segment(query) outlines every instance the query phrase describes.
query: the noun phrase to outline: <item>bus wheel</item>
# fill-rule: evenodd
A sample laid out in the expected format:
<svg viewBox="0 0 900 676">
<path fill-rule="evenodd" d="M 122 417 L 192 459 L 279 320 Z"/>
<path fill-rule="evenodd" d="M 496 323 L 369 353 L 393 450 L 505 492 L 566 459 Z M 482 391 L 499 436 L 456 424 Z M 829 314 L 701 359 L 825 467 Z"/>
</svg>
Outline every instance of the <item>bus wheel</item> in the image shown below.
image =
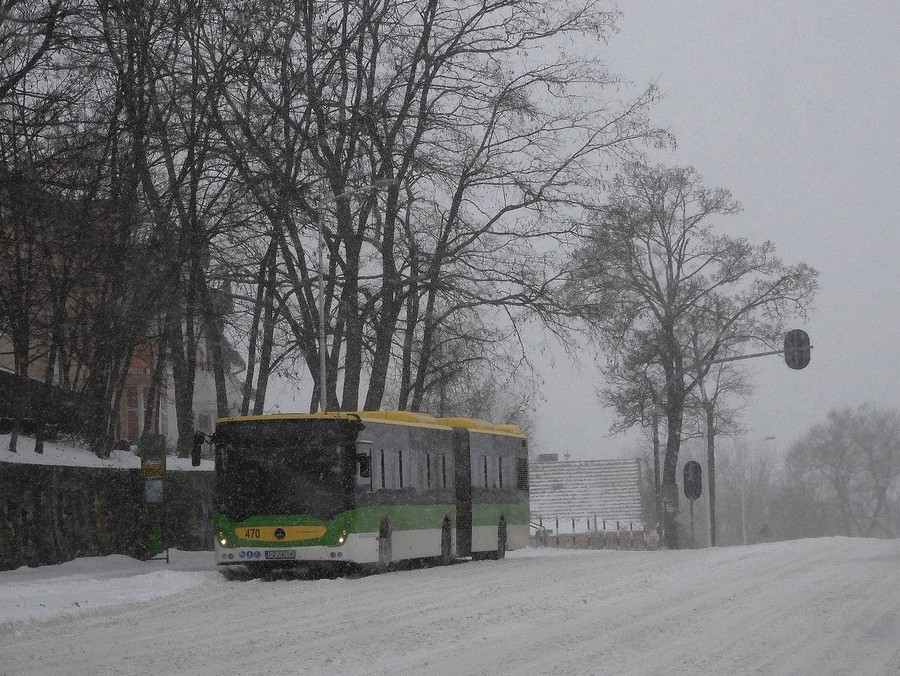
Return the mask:
<svg viewBox="0 0 900 676">
<path fill-rule="evenodd" d="M 445 516 L 442 524 L 441 539 L 441 556 L 440 561 L 441 565 L 447 565 L 451 563 L 452 559 L 452 524 L 449 516 Z"/>
<path fill-rule="evenodd" d="M 381 522 L 379 527 L 378 544 L 379 563 L 378 568 L 383 571 L 387 569 L 392 559 L 392 530 L 390 522 L 388 518 L 384 517 Z"/>
<path fill-rule="evenodd" d="M 497 560 L 505 558 L 507 546 L 507 524 L 505 516 L 501 516 L 498 526 L 498 537 Z"/>
</svg>

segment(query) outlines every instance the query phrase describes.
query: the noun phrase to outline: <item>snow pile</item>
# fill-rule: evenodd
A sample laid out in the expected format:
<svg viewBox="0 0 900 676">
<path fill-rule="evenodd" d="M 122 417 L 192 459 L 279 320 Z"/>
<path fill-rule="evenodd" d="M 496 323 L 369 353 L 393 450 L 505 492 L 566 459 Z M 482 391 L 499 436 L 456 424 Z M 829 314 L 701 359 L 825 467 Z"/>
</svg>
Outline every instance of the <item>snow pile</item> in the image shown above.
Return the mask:
<svg viewBox="0 0 900 676">
<path fill-rule="evenodd" d="M 22 567 L 16 570 L 0 573 L 0 632 L 5 626 L 23 623 L 28 624 L 79 614 L 100 608 L 140 602 L 181 593 L 192 587 L 207 582 L 217 574 L 210 571 L 212 559 L 212 552 L 182 552 L 170 550 L 170 559 L 177 564 L 170 568 L 163 559 L 143 562 L 121 555 L 84 558 L 58 565 L 35 568 Z"/>
<path fill-rule="evenodd" d="M 116 450 L 111 451 L 109 459 L 101 459 L 87 449 L 71 442 L 63 441 L 59 442 L 45 441 L 43 454 L 34 453 L 35 439 L 19 435 L 16 453 L 9 453 L 10 434 L 0 435 L 0 462 L 70 466 L 79 466 L 113 468 L 127 468 L 136 469 L 140 468 L 140 457 L 132 451 Z M 167 458 L 167 469 L 183 471 L 213 471 L 214 462 L 210 460 L 201 460 L 199 467 L 193 467 L 190 458 L 179 458 L 170 454 Z"/>
</svg>

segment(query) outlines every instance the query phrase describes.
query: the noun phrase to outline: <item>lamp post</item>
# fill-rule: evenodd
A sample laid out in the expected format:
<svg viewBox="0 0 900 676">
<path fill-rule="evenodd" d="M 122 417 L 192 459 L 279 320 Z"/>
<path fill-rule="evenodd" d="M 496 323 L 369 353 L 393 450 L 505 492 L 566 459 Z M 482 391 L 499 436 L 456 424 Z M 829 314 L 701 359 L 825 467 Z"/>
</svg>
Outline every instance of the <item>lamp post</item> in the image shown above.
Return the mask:
<svg viewBox="0 0 900 676">
<path fill-rule="evenodd" d="M 740 496 L 742 545 L 747 545 L 746 523 L 745 502 L 745 485 L 747 477 L 746 463 L 744 461 L 744 453 L 741 451 L 741 459 L 742 457 L 741 467 Z M 771 435 L 764 437 L 763 441 L 773 441 L 777 438 Z"/>
<path fill-rule="evenodd" d="M 320 412 L 325 412 L 327 392 L 326 381 L 327 374 L 326 345 L 324 283 L 324 207 L 328 202 L 336 203 L 340 200 L 380 189 L 392 187 L 399 183 L 398 179 L 376 179 L 371 185 L 323 198 L 317 205 L 318 215 L 318 289 L 319 293 L 318 304 L 319 328 L 319 376 L 320 380 L 319 405 Z"/>
<path fill-rule="evenodd" d="M 742 544 L 747 546 L 745 509 L 745 492 L 744 485 L 746 482 L 746 474 L 742 479 L 740 487 L 741 522 Z M 743 473 L 745 474 L 746 467 L 742 467 Z"/>
</svg>

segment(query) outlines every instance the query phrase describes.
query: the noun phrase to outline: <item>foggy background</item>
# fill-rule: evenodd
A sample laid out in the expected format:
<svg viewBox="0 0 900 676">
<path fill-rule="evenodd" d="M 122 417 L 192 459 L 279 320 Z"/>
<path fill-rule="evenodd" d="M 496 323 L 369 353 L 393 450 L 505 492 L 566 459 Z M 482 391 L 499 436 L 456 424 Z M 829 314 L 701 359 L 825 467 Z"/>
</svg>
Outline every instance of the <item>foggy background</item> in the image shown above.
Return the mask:
<svg viewBox="0 0 900 676">
<path fill-rule="evenodd" d="M 690 2 L 628 0 L 621 2 L 620 32 L 603 51 L 610 70 L 629 82 L 633 92 L 654 80 L 665 97 L 651 112 L 652 123 L 668 128 L 677 140 L 677 151 L 650 153 L 653 160 L 668 165 L 695 166 L 707 186 L 728 188 L 743 205 L 743 213 L 710 220 L 718 231 L 759 243 L 770 239 L 787 265 L 804 261 L 820 271 L 820 289 L 808 325 L 795 325 L 808 331 L 814 348 L 810 365 L 803 371 L 791 371 L 778 356 L 741 362 L 756 390 L 742 416 L 748 443 L 780 454 L 834 408 L 868 402 L 896 409 L 900 366 L 900 269 L 900 229 L 896 226 L 900 207 L 900 84 L 900 4 L 893 2 Z M 545 400 L 538 403 L 533 446 L 543 452 L 570 453 L 571 459 L 626 456 L 648 446 L 639 433 L 608 437 L 613 414 L 601 407 L 593 391 L 604 382 L 588 348 L 576 363 L 555 349 L 535 357 L 542 366 Z"/>
</svg>

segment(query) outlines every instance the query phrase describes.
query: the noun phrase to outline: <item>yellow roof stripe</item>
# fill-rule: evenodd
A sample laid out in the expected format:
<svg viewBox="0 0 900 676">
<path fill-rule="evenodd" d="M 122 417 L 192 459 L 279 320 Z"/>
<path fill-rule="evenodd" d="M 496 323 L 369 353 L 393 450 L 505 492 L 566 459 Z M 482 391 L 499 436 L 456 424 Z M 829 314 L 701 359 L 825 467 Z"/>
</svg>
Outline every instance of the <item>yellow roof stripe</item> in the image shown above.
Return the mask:
<svg viewBox="0 0 900 676">
<path fill-rule="evenodd" d="M 472 431 L 492 434 L 496 434 L 520 437 L 524 438 L 525 436 L 518 425 L 508 424 L 495 424 L 479 419 L 457 417 L 453 418 L 439 418 L 440 423 L 453 427 L 463 427 Z"/>
<path fill-rule="evenodd" d="M 450 429 L 431 415 L 405 411 L 368 411 L 346 412 L 340 412 L 295 413 L 289 414 L 275 414 L 227 417 L 218 419 L 218 424 L 248 421 L 283 420 L 355 420 L 377 422 L 410 426 L 434 428 L 439 429 Z"/>
<path fill-rule="evenodd" d="M 506 424 L 493 424 L 484 420 L 459 417 L 437 418 L 426 414 L 407 411 L 361 411 L 351 412 L 340 411 L 336 412 L 294 413 L 238 416 L 219 418 L 218 423 L 230 423 L 246 421 L 283 420 L 356 420 L 444 429 L 455 427 L 461 427 L 477 432 L 520 437 L 525 438 L 524 434 L 518 425 Z"/>
</svg>

